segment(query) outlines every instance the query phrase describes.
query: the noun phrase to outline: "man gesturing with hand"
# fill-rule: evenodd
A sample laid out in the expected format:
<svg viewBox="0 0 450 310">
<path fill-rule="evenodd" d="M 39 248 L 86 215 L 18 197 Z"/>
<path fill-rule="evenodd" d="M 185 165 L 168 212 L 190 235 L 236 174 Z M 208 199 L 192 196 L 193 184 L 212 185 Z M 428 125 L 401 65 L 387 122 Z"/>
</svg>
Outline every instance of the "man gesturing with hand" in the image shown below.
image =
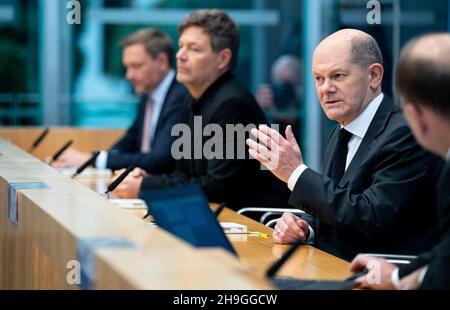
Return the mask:
<svg viewBox="0 0 450 310">
<path fill-rule="evenodd" d="M 284 214 L 276 225 L 273 237 L 277 243 L 290 243 L 299 238 L 312 242 L 319 248 L 350 261 L 358 252 L 408 254 L 417 254 L 435 244 L 435 213 L 432 207 L 423 212 L 423 208 L 434 204 L 434 187 L 437 181 L 441 160 L 422 149 L 415 140 L 401 112 L 381 90 L 381 83 L 384 71 L 381 53 L 376 41 L 369 34 L 353 29 L 343 29 L 324 39 L 314 51 L 312 69 L 319 101 L 327 117 L 337 122 L 326 147 L 323 160 L 324 174 L 319 173 L 311 169 L 304 163 L 299 145 L 293 137 L 292 131 L 288 126 L 284 137 L 273 129 L 263 126 L 252 131 L 258 142 L 247 140 L 250 155 L 268 168 L 273 174 L 286 183 L 292 192 L 288 203 L 310 215 L 300 218 L 291 214 Z M 417 233 L 417 225 L 427 228 Z"/>
</svg>

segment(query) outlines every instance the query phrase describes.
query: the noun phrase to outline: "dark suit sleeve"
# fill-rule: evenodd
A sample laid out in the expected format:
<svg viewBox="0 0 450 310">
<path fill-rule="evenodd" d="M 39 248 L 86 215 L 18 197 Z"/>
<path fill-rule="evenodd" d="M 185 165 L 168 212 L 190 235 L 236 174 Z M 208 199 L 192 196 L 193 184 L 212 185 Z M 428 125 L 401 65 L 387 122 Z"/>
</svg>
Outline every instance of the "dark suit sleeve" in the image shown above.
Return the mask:
<svg viewBox="0 0 450 310">
<path fill-rule="evenodd" d="M 314 231 L 316 228 L 316 219 L 314 217 L 307 213 L 303 213 L 299 215 L 300 218 L 308 223 Z"/>
<path fill-rule="evenodd" d="M 377 155 L 377 159 L 372 162 L 373 167 L 362 166 L 358 168 L 365 172 L 359 174 L 360 180 L 351 180 L 356 184 L 360 185 L 360 190 L 353 185 L 353 189 L 340 187 L 332 179 L 321 175 L 310 169 L 306 169 L 298 180 L 289 201 L 290 204 L 314 216 L 319 220 L 328 224 L 337 229 L 369 239 L 375 239 L 381 236 L 389 229 L 393 227 L 398 216 L 411 204 L 410 197 L 416 197 L 423 190 L 424 184 L 419 180 L 426 175 L 430 165 L 431 157 L 427 160 L 423 150 L 418 146 L 406 125 L 398 128 L 380 142 L 383 145 Z"/>
<path fill-rule="evenodd" d="M 175 172 L 171 174 L 161 175 L 151 175 L 144 179 L 141 188 L 143 190 L 161 188 L 166 188 L 184 185 L 190 183 L 195 183 L 200 185 L 203 189 L 210 202 L 223 202 L 227 196 L 238 195 L 237 190 L 245 190 L 245 183 L 252 165 L 257 165 L 256 161 L 237 159 L 212 159 L 208 161 L 206 173 L 200 176 L 190 176 L 185 172 L 189 170 L 188 161 L 183 159 L 177 162 L 177 166 Z M 249 116 L 255 113 L 247 104 L 243 104 L 238 98 L 233 98 L 223 103 L 219 109 L 214 114 L 214 118 L 211 123 L 218 124 L 222 129 L 225 134 L 226 124 L 241 124 L 246 125 L 252 120 Z M 228 140 L 218 145 L 219 148 L 234 142 L 233 140 Z M 247 149 L 245 146 L 244 156 L 247 156 Z M 234 151 L 238 149 L 235 144 Z M 226 138 L 233 139 L 233 137 Z"/>
<path fill-rule="evenodd" d="M 428 266 L 428 269 L 421 285 L 419 289 L 430 289 L 437 290 L 435 289 L 444 290 L 450 290 L 450 257 L 449 244 L 447 244 L 445 248 L 440 249 L 440 252 L 436 253 L 436 254 L 430 262 Z"/>
<path fill-rule="evenodd" d="M 429 289 L 450 290 L 450 189 L 450 185 L 448 182 L 450 180 L 446 179 L 443 184 L 439 187 L 439 191 L 438 195 L 440 196 L 438 208 L 442 210 L 439 214 L 439 217 L 441 241 L 438 246 L 435 246 L 429 253 L 423 254 L 429 257 L 428 270 L 422 283 L 420 289 Z"/>
<path fill-rule="evenodd" d="M 450 239 L 447 233 L 447 237 L 443 240 L 431 250 L 420 255 L 417 259 L 414 260 L 409 264 L 399 266 L 399 278 L 401 279 L 405 277 L 423 266 L 427 265 L 428 269 L 421 285 L 418 289 L 443 289 L 450 290 Z"/>
<path fill-rule="evenodd" d="M 150 173 L 159 173 L 173 169 L 173 160 L 170 153 L 172 143 L 175 139 L 171 135 L 172 126 L 179 122 L 180 114 L 179 112 L 181 97 L 176 100 L 177 104 L 171 104 L 170 108 L 161 116 L 162 118 L 159 122 L 158 131 L 155 133 L 155 142 L 152 146 L 151 152 L 147 153 L 140 153 L 140 149 L 132 153 L 128 152 L 117 153 L 113 151 L 108 154 L 108 158 L 107 167 L 111 169 L 117 169 L 126 167 L 130 165 L 143 168 L 145 170 Z M 135 127 L 134 123 L 128 132 L 133 132 Z M 129 143 L 132 141 L 126 141 Z"/>
</svg>

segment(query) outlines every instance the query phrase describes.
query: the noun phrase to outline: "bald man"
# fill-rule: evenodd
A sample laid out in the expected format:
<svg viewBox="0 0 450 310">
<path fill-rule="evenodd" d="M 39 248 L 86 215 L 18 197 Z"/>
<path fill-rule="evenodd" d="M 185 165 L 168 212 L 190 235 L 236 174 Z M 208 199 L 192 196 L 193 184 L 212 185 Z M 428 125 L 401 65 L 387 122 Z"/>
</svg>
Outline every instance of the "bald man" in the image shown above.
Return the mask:
<svg viewBox="0 0 450 310">
<path fill-rule="evenodd" d="M 440 177 L 437 194 L 437 206 L 439 222 L 439 244 L 430 251 L 421 255 L 418 259 L 400 268 L 381 259 L 377 260 L 381 274 L 379 282 L 368 283 L 366 276 L 359 279 L 365 287 L 376 289 L 389 289 L 393 288 L 406 289 L 450 289 L 450 87 L 450 34 L 431 34 L 414 39 L 403 48 L 400 56 L 396 74 L 396 84 L 405 116 L 416 138 L 423 147 L 445 159 L 446 163 Z M 353 262 L 351 268 L 355 271 L 375 265 L 370 257 L 359 255 Z"/>
<path fill-rule="evenodd" d="M 320 248 L 350 261 L 358 252 L 408 254 L 417 254 L 435 244 L 434 190 L 441 163 L 440 159 L 424 151 L 416 142 L 402 114 L 387 96 L 382 93 L 381 85 L 383 74 L 382 56 L 377 43 L 370 35 L 357 30 L 345 29 L 330 35 L 317 46 L 313 56 L 313 74 L 315 78 L 317 94 L 322 108 L 329 119 L 338 123 L 332 132 L 324 156 L 324 175 L 312 170 L 304 163 L 301 152 L 289 126 L 286 130 L 286 138 L 270 128 L 262 126 L 259 130 L 253 130 L 252 134 L 258 138 L 259 143 L 248 140 L 250 154 L 286 183 L 292 192 L 289 203 L 314 217 L 305 220 L 287 212 L 278 221 L 272 236 L 275 242 L 284 244 L 293 242 L 299 238 L 313 243 Z"/>
</svg>

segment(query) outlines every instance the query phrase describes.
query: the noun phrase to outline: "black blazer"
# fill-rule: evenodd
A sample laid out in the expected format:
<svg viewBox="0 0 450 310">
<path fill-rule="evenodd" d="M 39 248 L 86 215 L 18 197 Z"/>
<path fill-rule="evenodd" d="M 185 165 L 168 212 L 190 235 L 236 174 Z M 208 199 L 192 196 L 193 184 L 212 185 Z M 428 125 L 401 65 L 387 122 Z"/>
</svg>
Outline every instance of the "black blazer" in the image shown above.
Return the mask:
<svg viewBox="0 0 450 310">
<path fill-rule="evenodd" d="M 187 92 L 184 86 L 177 82 L 174 78 L 168 91 L 160 113 L 154 135 L 151 141 L 151 151 L 148 153 L 141 153 L 140 149 L 143 132 L 145 111 L 147 96 L 143 96 L 139 106 L 137 115 L 132 125 L 125 134 L 112 148 L 108 153 L 107 168 L 114 169 L 126 168 L 131 165 L 142 168 L 151 173 L 160 173 L 169 172 L 174 169 L 175 162 L 170 153 L 171 145 L 175 138 L 171 136 L 171 129 L 180 119 L 180 108 L 185 96 Z"/>
<path fill-rule="evenodd" d="M 420 289 L 441 289 L 450 290 L 450 162 L 448 159 L 439 180 L 437 194 L 437 203 L 440 243 L 430 251 L 420 255 L 418 259 L 407 265 L 401 266 L 399 270 L 400 279 L 413 271 L 424 265 L 428 265 L 428 269 L 425 276 Z"/>
<path fill-rule="evenodd" d="M 208 88 L 199 100 L 194 100 L 191 96 L 187 96 L 181 111 L 181 122 L 186 124 L 190 131 L 188 138 L 191 142 L 190 158 L 184 158 L 177 161 L 174 173 L 162 175 L 151 175 L 143 180 L 141 190 L 168 188 L 191 183 L 196 183 L 200 185 L 208 198 L 210 202 L 225 202 L 228 207 L 235 209 L 246 206 L 257 206 L 286 207 L 289 191 L 286 186 L 267 170 L 261 170 L 258 161 L 248 158 L 248 152 L 244 138 L 238 146 L 235 139 L 226 140 L 226 134 L 215 147 L 223 154 L 223 158 L 207 159 L 204 154 L 195 160 L 195 148 L 202 154 L 202 147 L 210 149 L 206 143 L 211 136 L 203 137 L 202 132 L 208 124 L 215 124 L 225 133 L 227 124 L 231 125 L 240 124 L 244 126 L 251 124 L 257 125 L 267 123 L 262 111 L 251 94 L 242 88 L 231 73 L 225 73 Z M 225 152 L 232 150 L 226 148 L 227 144 L 234 149 L 233 159 L 227 159 Z M 194 127 L 194 117 L 197 117 L 197 124 L 201 117 L 201 127 Z M 239 148 L 245 157 L 244 159 L 236 159 Z"/>
<path fill-rule="evenodd" d="M 432 247 L 436 241 L 435 226 L 436 221 L 435 212 L 434 187 L 437 181 L 442 160 L 426 152 L 417 144 L 408 127 L 401 112 L 397 109 L 390 99 L 385 96 L 376 113 L 351 163 L 338 184 L 329 178 L 332 157 L 338 140 L 339 124 L 332 133 L 324 157 L 325 174 L 321 175 L 310 169 L 306 169 L 299 179 L 289 200 L 290 204 L 314 216 L 316 220 L 312 225 L 315 231 L 315 242 L 318 247 L 350 261 L 357 253 L 366 252 L 405 254 L 417 254 Z"/>
</svg>

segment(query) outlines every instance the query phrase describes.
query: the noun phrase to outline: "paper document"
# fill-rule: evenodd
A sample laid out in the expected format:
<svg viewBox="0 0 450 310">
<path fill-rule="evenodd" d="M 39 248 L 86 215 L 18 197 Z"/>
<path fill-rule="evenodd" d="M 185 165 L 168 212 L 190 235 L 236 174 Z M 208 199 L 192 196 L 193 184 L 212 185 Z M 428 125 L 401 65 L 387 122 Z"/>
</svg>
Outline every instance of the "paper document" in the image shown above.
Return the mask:
<svg viewBox="0 0 450 310">
<path fill-rule="evenodd" d="M 220 223 L 225 233 L 247 233 L 247 226 L 245 225 L 240 224 L 232 222 L 222 222 Z"/>
<path fill-rule="evenodd" d="M 146 205 L 145 201 L 144 201 L 140 199 L 108 199 L 112 202 L 117 206 L 121 208 L 128 209 L 147 209 L 147 205 Z"/>
</svg>

